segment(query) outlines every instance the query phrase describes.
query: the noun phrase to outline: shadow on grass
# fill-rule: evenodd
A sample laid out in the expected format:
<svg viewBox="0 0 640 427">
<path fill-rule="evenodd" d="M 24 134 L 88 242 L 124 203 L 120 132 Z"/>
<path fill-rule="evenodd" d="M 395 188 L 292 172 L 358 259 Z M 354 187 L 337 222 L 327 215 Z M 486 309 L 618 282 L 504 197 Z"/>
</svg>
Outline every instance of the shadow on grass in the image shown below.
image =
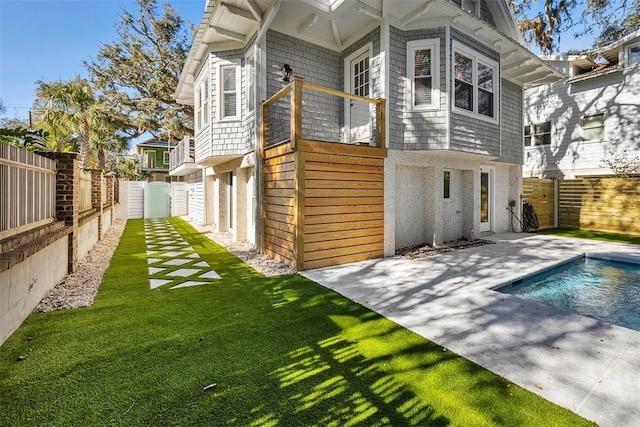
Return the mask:
<svg viewBox="0 0 640 427">
<path fill-rule="evenodd" d="M 183 222 L 172 220 L 174 226 L 201 256 L 221 275 L 222 279 L 206 286 L 172 290 L 165 288 L 149 289 L 142 221 L 130 221 L 101 286 L 94 307 L 34 315 L 0 348 L 0 425 L 231 425 L 254 426 L 295 425 L 527 425 L 585 423 L 580 418 L 526 391 L 349 300 L 298 275 L 266 278 Z"/>
</svg>

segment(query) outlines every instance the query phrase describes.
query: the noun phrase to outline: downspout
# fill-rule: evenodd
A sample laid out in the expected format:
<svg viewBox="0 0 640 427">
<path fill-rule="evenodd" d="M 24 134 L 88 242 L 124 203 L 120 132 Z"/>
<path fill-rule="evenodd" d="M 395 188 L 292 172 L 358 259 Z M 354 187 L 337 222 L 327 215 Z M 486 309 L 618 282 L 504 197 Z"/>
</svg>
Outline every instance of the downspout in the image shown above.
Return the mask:
<svg viewBox="0 0 640 427">
<path fill-rule="evenodd" d="M 256 103 L 256 120 L 254 125 L 256 128 L 256 143 L 255 147 L 256 165 L 256 175 L 254 192 L 257 196 L 256 204 L 257 204 L 255 223 L 256 241 L 256 246 L 259 253 L 263 253 L 263 207 L 264 191 L 262 167 L 262 158 L 259 148 L 262 141 L 261 127 L 262 115 L 262 103 Z M 282 0 L 275 0 L 273 5 L 268 15 L 265 19 L 256 37 L 256 43 L 260 45 L 262 38 L 265 37 L 266 33 L 279 10 Z M 263 70 L 263 62 L 266 61 L 266 48 L 265 51 L 260 51 L 260 69 Z M 266 89 L 266 75 L 260 75 L 264 86 Z"/>
</svg>

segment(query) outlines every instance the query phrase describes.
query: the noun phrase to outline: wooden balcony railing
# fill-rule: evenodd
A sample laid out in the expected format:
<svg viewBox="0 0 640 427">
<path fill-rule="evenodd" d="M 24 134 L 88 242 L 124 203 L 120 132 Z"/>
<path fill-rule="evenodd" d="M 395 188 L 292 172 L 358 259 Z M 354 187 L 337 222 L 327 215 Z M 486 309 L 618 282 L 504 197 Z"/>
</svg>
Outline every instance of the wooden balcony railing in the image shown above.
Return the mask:
<svg viewBox="0 0 640 427">
<path fill-rule="evenodd" d="M 262 114 L 260 152 L 264 155 L 264 148 L 278 144 L 289 143 L 293 151 L 301 140 L 307 140 L 371 146 L 385 149 L 385 122 L 386 100 L 382 98 L 375 99 L 353 94 L 307 82 L 299 77 L 294 77 L 291 83 L 262 103 Z"/>
</svg>

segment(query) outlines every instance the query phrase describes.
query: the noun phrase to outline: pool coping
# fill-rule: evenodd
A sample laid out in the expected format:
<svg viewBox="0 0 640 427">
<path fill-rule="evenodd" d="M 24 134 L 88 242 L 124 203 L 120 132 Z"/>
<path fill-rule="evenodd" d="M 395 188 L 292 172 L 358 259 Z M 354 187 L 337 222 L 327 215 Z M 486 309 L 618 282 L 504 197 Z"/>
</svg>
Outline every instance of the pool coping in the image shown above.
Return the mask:
<svg viewBox="0 0 640 427">
<path fill-rule="evenodd" d="M 490 237 L 497 244 L 470 248 L 433 257 L 412 260 L 394 257 L 308 271 L 303 275 L 354 300 L 435 342 L 522 386 L 603 426 L 631 426 L 640 424 L 640 333 L 629 329 L 564 311 L 496 291 L 499 286 L 585 254 L 606 254 L 640 263 L 640 246 L 549 236 L 507 233 Z"/>
</svg>

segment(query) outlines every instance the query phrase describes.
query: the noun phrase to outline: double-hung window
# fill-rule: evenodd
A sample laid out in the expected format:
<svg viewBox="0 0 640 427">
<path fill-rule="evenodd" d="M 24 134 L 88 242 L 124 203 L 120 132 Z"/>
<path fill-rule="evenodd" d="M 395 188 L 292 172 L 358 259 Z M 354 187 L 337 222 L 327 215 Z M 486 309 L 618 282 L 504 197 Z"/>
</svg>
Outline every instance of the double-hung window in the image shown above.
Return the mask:
<svg viewBox="0 0 640 427">
<path fill-rule="evenodd" d="M 200 130 L 203 126 L 207 124 L 209 120 L 209 100 L 210 96 L 209 91 L 209 82 L 207 78 L 205 78 L 197 85 L 197 89 L 195 95 L 195 122 L 196 130 Z"/>
<path fill-rule="evenodd" d="M 482 119 L 497 122 L 498 118 L 497 106 L 498 102 L 497 84 L 499 80 L 497 63 L 461 45 L 454 42 L 453 53 L 454 102 L 453 110 L 464 114 L 472 114 Z"/>
<path fill-rule="evenodd" d="M 240 77 L 239 66 L 236 64 L 224 64 L 219 66 L 219 109 L 218 120 L 231 120 L 240 118 L 240 98 L 239 94 L 240 82 Z"/>
<path fill-rule="evenodd" d="M 255 108 L 255 83 L 256 79 L 255 66 L 255 57 L 252 51 L 245 59 L 245 82 L 246 86 L 245 90 L 246 102 L 246 109 L 248 115 L 253 112 Z"/>
<path fill-rule="evenodd" d="M 587 115 L 583 116 L 582 121 L 582 136 L 583 140 L 587 141 L 594 140 L 604 140 L 605 131 L 604 114 L 600 113 L 601 114 Z"/>
<path fill-rule="evenodd" d="M 526 146 L 551 145 L 551 122 L 543 122 L 545 123 L 530 125 L 526 125 L 524 129 L 524 145 Z"/>
<path fill-rule="evenodd" d="M 428 39 L 411 41 L 407 43 L 407 67 L 409 83 L 411 85 L 409 98 L 410 102 L 410 109 L 414 110 L 427 109 L 439 109 L 439 39 Z"/>
</svg>

